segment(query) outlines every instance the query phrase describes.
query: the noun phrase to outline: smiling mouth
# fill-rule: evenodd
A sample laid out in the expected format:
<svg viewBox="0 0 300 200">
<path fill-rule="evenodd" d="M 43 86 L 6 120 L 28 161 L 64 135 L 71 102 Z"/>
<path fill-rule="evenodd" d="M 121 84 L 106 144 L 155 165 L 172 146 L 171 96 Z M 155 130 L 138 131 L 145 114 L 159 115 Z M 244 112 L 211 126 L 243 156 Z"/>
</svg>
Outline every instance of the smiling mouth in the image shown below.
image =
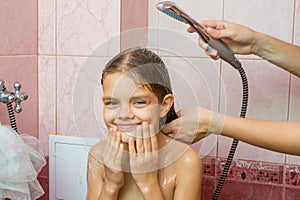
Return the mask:
<svg viewBox="0 0 300 200">
<path fill-rule="evenodd" d="M 117 126 L 118 130 L 126 132 L 131 131 L 137 130 L 136 129 L 138 125 L 139 124 L 118 124 Z"/>
</svg>

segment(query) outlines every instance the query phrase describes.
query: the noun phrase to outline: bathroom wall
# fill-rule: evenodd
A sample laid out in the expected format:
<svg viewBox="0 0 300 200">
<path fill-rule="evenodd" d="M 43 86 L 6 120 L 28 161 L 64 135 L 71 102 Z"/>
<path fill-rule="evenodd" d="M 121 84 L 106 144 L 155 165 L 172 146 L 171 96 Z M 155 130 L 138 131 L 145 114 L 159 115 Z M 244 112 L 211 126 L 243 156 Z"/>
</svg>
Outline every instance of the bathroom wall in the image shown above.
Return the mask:
<svg viewBox="0 0 300 200">
<path fill-rule="evenodd" d="M 158 49 L 167 49 L 169 53 L 161 52 L 171 68 L 179 69 L 178 65 L 186 70 L 198 70 L 198 81 L 193 79 L 189 81 L 192 85 L 191 89 L 204 93 L 207 89 L 211 99 L 200 99 L 199 105 L 225 113 L 238 116 L 240 111 L 242 89 L 239 73 L 225 62 L 213 61 L 204 54 L 197 46 L 196 35 L 186 33 L 186 26 L 167 16 L 159 13 L 154 9 L 149 9 L 149 26 L 158 28 L 160 32 L 157 43 Z M 299 157 L 277 153 L 240 142 L 237 149 L 233 163 L 223 190 L 220 195 L 220 199 L 297 199 L 300 193 L 299 174 Z M 222 0 L 205 1 L 193 0 L 189 1 L 175 0 L 182 8 L 195 18 L 200 20 L 209 19 L 223 19 L 242 24 L 299 46 L 300 30 L 299 24 L 300 16 L 300 1 L 260 0 Z M 255 56 L 239 56 L 248 77 L 249 85 L 249 103 L 247 117 L 265 120 L 300 120 L 300 110 L 299 86 L 300 80 L 292 75 Z M 205 175 L 203 196 L 207 199 L 212 196 L 213 189 L 220 175 L 232 141 L 231 139 L 220 136 L 216 139 L 211 139 L 194 146 L 204 156 L 205 166 Z M 173 89 L 177 92 L 179 101 L 184 102 L 188 101 L 190 97 L 182 95 L 187 90 L 179 85 Z M 149 7 L 153 8 L 158 1 L 154 0 L 149 1 Z M 201 148 L 208 144 L 214 145 L 214 148 Z M 185 78 L 190 79 L 193 73 Z M 165 36 L 162 32 L 169 32 Z M 212 79 L 216 84 L 210 83 Z M 195 40 L 194 44 L 189 40 Z M 285 134 L 283 129 L 281 134 Z M 181 63 L 183 59 L 187 60 Z M 205 82 L 206 86 L 201 83 Z"/>
<path fill-rule="evenodd" d="M 241 97 L 240 79 L 238 73 L 225 63 L 211 60 L 198 48 L 196 34 L 186 34 L 186 26 L 158 12 L 155 8 L 156 0 L 142 0 L 138 1 L 126 0 L 101 1 L 91 0 L 44 0 L 10 1 L 0 0 L 0 78 L 5 80 L 7 89 L 13 91 L 13 83 L 18 80 L 23 86 L 21 90 L 29 94 L 29 99 L 23 103 L 23 112 L 17 115 L 19 133 L 28 133 L 37 137 L 44 143 L 46 156 L 48 151 L 48 135 L 53 134 L 104 138 L 104 125 L 101 119 L 101 86 L 87 84 L 97 81 L 99 77 L 88 74 L 85 69 L 101 69 L 112 56 L 121 49 L 140 44 L 147 46 L 162 55 L 170 70 L 178 109 L 188 106 L 199 105 L 238 116 Z M 240 142 L 228 179 L 219 199 L 240 199 L 248 197 L 252 199 L 297 199 L 300 194 L 300 181 L 299 174 L 300 166 L 299 157 L 277 153 L 248 145 Z M 187 1 L 175 0 L 181 7 L 197 19 L 224 19 L 243 24 L 291 43 L 300 45 L 300 0 L 255 0 L 251 1 L 241 0 L 217 0 L 207 1 L 193 0 Z M 247 117 L 261 119 L 284 120 L 300 120 L 300 80 L 292 75 L 255 56 L 240 56 L 249 80 L 250 97 Z M 210 198 L 231 144 L 231 139 L 220 137 L 211 137 L 194 146 L 204 158 L 205 168 L 203 191 L 204 200 Z M 48 199 L 48 168 L 46 167 L 38 177 L 46 193 L 41 199 Z M 4 103 L 0 108 L 0 121 L 8 125 L 8 115 Z M 89 113 L 84 111 L 91 106 L 93 112 Z M 187 88 L 192 93 L 186 93 Z M 98 124 L 95 128 L 92 124 Z"/>
</svg>

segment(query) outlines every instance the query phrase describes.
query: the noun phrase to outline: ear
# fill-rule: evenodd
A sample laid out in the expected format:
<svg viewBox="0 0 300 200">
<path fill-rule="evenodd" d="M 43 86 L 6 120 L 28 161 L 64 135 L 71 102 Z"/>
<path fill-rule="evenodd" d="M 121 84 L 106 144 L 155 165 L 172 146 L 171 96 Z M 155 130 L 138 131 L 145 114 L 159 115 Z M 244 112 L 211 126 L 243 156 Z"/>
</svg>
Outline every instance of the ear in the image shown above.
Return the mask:
<svg viewBox="0 0 300 200">
<path fill-rule="evenodd" d="M 160 118 L 161 118 L 167 115 L 167 114 L 171 108 L 174 102 L 174 96 L 172 94 L 169 94 L 165 95 L 165 96 L 161 104 L 160 109 Z"/>
</svg>

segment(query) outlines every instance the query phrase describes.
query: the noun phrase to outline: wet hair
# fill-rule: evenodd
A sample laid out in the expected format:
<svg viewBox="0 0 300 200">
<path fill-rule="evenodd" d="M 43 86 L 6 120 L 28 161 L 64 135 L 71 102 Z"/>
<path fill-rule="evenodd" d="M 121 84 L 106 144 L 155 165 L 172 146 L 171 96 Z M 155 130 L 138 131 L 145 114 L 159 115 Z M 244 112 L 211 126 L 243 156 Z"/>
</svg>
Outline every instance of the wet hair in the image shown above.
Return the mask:
<svg viewBox="0 0 300 200">
<path fill-rule="evenodd" d="M 172 94 L 171 82 L 168 71 L 164 63 L 160 57 L 156 54 L 148 49 L 144 48 L 134 48 L 132 49 L 128 49 L 120 53 L 110 60 L 105 67 L 102 74 L 101 84 L 103 84 L 103 80 L 105 76 L 110 74 L 117 73 L 121 73 L 125 74 L 133 79 L 136 84 L 141 85 L 152 91 L 157 97 L 160 104 L 167 94 Z M 170 109 L 166 116 L 160 119 L 160 128 L 165 124 L 163 123 L 168 123 L 178 118 L 178 116 L 175 111 L 174 104 L 173 104 Z"/>
</svg>

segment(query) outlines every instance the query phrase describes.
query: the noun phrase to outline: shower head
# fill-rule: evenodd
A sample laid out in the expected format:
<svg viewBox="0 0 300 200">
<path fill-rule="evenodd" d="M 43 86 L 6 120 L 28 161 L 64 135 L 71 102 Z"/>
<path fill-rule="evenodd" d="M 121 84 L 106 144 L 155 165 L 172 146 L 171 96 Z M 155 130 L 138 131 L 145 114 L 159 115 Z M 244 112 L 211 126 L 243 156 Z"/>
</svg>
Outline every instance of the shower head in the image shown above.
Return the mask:
<svg viewBox="0 0 300 200">
<path fill-rule="evenodd" d="M 189 16 L 177 6 L 174 2 L 170 1 L 164 1 L 157 4 L 156 8 L 165 14 L 179 21 L 189 25 L 194 28 L 194 29 L 198 34 L 201 39 L 211 47 L 217 51 L 219 52 L 220 58 L 224 60 L 230 64 L 238 70 L 241 66 L 240 62 L 238 61 L 229 47 L 221 40 L 212 38 L 207 32 L 205 27 L 201 25 L 196 21 Z"/>
</svg>

